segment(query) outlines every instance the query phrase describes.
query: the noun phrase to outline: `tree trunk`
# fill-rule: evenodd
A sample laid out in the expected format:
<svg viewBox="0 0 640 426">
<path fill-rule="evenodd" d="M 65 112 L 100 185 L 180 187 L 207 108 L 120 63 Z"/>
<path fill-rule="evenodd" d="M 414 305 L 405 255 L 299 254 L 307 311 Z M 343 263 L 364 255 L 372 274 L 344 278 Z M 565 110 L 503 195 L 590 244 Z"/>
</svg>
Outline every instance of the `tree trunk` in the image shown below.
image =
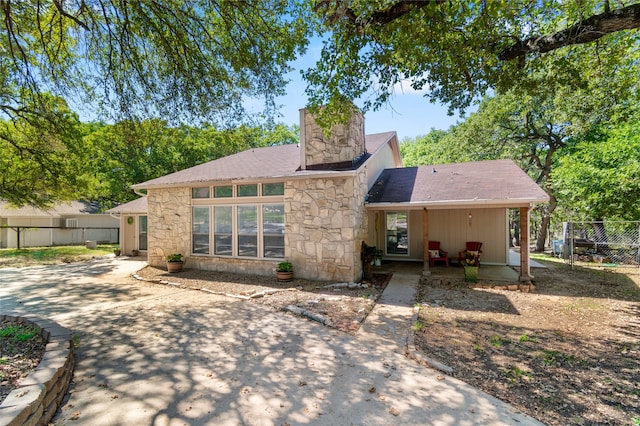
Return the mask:
<svg viewBox="0 0 640 426">
<path fill-rule="evenodd" d="M 557 201 L 552 191 L 547 191 L 550 198 L 549 204 L 543 209 L 539 232 L 536 242 L 535 252 L 544 252 L 546 237 L 548 234 L 550 223 L 550 217 L 553 212 L 557 206 Z"/>
</svg>

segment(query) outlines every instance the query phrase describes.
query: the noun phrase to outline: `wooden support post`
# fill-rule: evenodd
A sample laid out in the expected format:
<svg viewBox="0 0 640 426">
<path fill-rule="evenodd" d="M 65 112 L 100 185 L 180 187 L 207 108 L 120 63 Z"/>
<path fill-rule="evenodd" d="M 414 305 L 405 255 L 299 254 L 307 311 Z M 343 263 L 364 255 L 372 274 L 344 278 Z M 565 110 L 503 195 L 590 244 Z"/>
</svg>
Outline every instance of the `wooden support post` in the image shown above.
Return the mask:
<svg viewBox="0 0 640 426">
<path fill-rule="evenodd" d="M 424 262 L 423 271 L 423 276 L 430 276 L 431 274 L 429 267 L 429 253 L 428 249 L 429 245 L 429 228 L 428 211 L 425 207 L 423 210 L 423 264 Z"/>
<path fill-rule="evenodd" d="M 532 278 L 533 278 L 530 273 L 529 243 L 530 229 L 530 207 L 520 207 L 520 242 L 521 240 L 520 249 L 520 271 L 519 282 L 531 282 Z"/>
</svg>

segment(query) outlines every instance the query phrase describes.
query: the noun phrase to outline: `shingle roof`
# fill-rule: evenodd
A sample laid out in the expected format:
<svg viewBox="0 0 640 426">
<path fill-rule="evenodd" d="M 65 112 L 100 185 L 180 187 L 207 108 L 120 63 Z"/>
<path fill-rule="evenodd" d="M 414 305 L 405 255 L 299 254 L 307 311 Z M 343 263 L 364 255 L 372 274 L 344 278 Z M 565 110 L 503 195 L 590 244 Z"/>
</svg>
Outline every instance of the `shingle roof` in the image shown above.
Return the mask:
<svg viewBox="0 0 640 426">
<path fill-rule="evenodd" d="M 85 214 L 95 214 L 99 212 L 99 206 L 97 202 L 77 201 L 58 202 L 49 209 L 42 209 L 30 206 L 26 206 L 17 208 L 4 201 L 0 201 L 0 216 L 5 217 L 54 217 L 74 215 Z"/>
<path fill-rule="evenodd" d="M 314 173 L 306 171 L 297 171 L 300 166 L 300 148 L 294 144 L 284 145 L 250 149 L 239 153 L 218 159 L 180 171 L 134 185 L 135 189 L 183 184 L 187 185 L 201 182 L 222 181 L 245 179 L 260 179 L 276 177 L 286 177 Z M 395 135 L 395 131 L 377 134 L 367 135 L 365 140 L 367 151 L 372 154 Z"/>
<path fill-rule="evenodd" d="M 106 213 L 147 213 L 148 209 L 147 197 L 142 197 L 120 205 L 106 211 Z"/>
<path fill-rule="evenodd" d="M 386 203 L 410 203 L 418 205 L 473 204 L 484 204 L 536 202 L 545 202 L 549 200 L 548 195 L 521 169 L 512 160 L 492 160 L 478 162 L 446 164 L 384 170 L 369 192 L 368 199 L 369 204 Z"/>
</svg>

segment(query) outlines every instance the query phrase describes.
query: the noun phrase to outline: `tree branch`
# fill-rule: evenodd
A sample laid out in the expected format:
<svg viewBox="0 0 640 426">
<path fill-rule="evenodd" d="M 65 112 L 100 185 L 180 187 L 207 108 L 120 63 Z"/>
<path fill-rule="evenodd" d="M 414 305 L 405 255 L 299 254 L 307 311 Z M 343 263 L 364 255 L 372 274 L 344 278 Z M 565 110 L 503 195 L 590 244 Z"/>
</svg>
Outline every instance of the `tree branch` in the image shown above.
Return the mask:
<svg viewBox="0 0 640 426">
<path fill-rule="evenodd" d="M 565 46 L 592 42 L 608 34 L 623 30 L 640 28 L 640 2 L 629 6 L 595 15 L 581 21 L 566 29 L 547 36 L 532 37 L 518 42 L 504 49 L 498 53 L 498 58 L 502 60 L 513 60 L 534 53 L 545 53 Z"/>
<path fill-rule="evenodd" d="M 443 3 L 447 0 L 401 0 L 391 5 L 387 9 L 373 12 L 371 16 L 364 20 L 356 14 L 351 8 L 342 6 L 342 0 L 336 0 L 334 6 L 331 5 L 332 0 L 322 0 L 315 5 L 314 10 L 317 12 L 322 10 L 331 26 L 345 16 L 349 23 L 361 30 L 367 25 L 373 24 L 376 25 L 385 25 L 415 10 L 432 5 L 438 5 Z"/>
</svg>

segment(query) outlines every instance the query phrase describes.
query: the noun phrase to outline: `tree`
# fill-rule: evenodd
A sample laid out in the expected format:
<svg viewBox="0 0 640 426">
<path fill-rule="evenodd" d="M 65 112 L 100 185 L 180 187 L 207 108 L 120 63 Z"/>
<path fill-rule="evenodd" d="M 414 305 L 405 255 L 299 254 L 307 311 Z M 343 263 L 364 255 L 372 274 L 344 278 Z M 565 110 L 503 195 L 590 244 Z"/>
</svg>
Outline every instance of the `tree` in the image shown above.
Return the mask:
<svg viewBox="0 0 640 426">
<path fill-rule="evenodd" d="M 76 115 L 69 111 L 65 102 L 62 99 L 42 94 L 37 105 L 27 105 L 17 119 L 0 121 L 0 194 L 0 198 L 18 206 L 27 204 L 39 207 L 46 207 L 57 199 L 76 199 L 87 190 L 87 182 L 80 178 L 82 172 L 83 154 L 81 126 Z"/>
<path fill-rule="evenodd" d="M 91 189 L 86 193 L 89 198 L 99 200 L 104 209 L 139 197 L 131 189 L 131 185 L 158 177 L 248 149 L 279 143 L 292 143 L 298 140 L 295 127 L 289 128 L 281 124 L 275 125 L 268 129 L 260 126 L 240 126 L 236 128 L 219 130 L 211 126 L 201 128 L 185 126 L 172 127 L 165 121 L 157 119 L 141 121 L 128 120 L 112 125 L 94 123 L 86 126 L 90 129 L 84 139 L 87 156 L 84 177 Z"/>
<path fill-rule="evenodd" d="M 559 200 L 569 207 L 583 219 L 592 220 L 614 219 L 635 221 L 640 220 L 640 159 L 637 155 L 640 151 L 640 114 L 636 114 L 635 118 L 624 123 L 599 126 L 584 137 L 575 139 L 565 150 L 553 172 L 553 184 Z"/>
<path fill-rule="evenodd" d="M 452 158 L 447 149 L 447 145 L 442 143 L 443 140 L 447 134 L 447 131 L 432 129 L 427 135 L 416 137 L 414 140 L 408 139 L 403 140 L 399 147 L 404 166 L 409 167 L 425 165 L 448 163 L 453 162 Z"/>
<path fill-rule="evenodd" d="M 323 48 L 321 60 L 303 75 L 311 83 L 307 89 L 312 105 L 330 104 L 325 114 L 336 114 L 348 100 L 363 99 L 363 109 L 378 108 L 389 100 L 396 84 L 407 79 L 415 90 L 427 88 L 426 96 L 431 100 L 447 103 L 451 110 L 468 108 L 473 101 L 493 90 L 503 93 L 513 89 L 534 95 L 541 86 L 529 78 L 543 68 L 554 66 L 561 74 L 546 76 L 557 81 L 570 76 L 573 69 L 572 60 L 580 56 L 596 54 L 596 50 L 584 47 L 596 44 L 605 45 L 615 38 L 622 38 L 637 46 L 637 29 L 640 25 L 640 3 L 625 6 L 615 3 L 615 9 L 606 1 L 586 0 L 562 1 L 558 0 L 505 2 L 489 1 L 454 2 L 442 0 L 416 1 L 321 0 L 316 4 L 315 11 L 331 34 Z"/>
<path fill-rule="evenodd" d="M 28 0 L 22 1 L 0 0 L 0 119 L 4 118 L 2 133 L 2 174 L 0 196 L 15 203 L 36 205 L 76 196 L 82 190 L 77 173 L 79 166 L 69 163 L 75 156 L 70 151 L 91 152 L 90 147 L 80 148 L 78 134 L 72 131 L 71 115 L 51 99 L 63 99 L 110 120 L 136 122 L 144 118 L 160 117 L 173 123 L 188 119 L 196 123 L 210 122 L 231 129 L 247 119 L 242 103 L 248 98 L 264 100 L 266 118 L 275 110 L 274 98 L 284 93 L 286 72 L 290 70 L 288 63 L 304 50 L 310 28 L 306 20 L 307 10 L 302 4 L 271 0 L 257 2 L 214 0 L 151 1 L 117 2 L 102 0 Z M 134 171 L 120 171 L 124 183 L 192 163 L 203 158 L 197 146 L 181 146 L 178 153 L 175 144 L 165 144 L 167 151 L 152 151 L 150 161 L 159 161 L 158 166 L 135 164 Z M 118 161 L 125 165 L 143 158 L 144 141 L 134 141 L 124 135 L 124 124 L 117 129 L 126 144 L 105 129 L 100 130 L 121 158 L 95 164 L 104 173 L 110 161 Z M 130 193 L 127 187 L 121 187 L 122 194 Z M 142 136 L 132 130 L 129 136 Z"/>
<path fill-rule="evenodd" d="M 264 0 L 257 2 L 214 0 L 151 1 L 117 2 L 102 0 L 30 0 L 18 2 L 2 0 L 0 4 L 0 37 L 3 47 L 0 51 L 0 77 L 3 89 L 0 93 L 0 112 L 12 117 L 17 116 L 43 92 L 49 92 L 102 109 L 118 117 L 153 116 L 174 120 L 192 116 L 200 120 L 224 117 L 225 124 L 244 115 L 242 100 L 247 97 L 264 98 L 267 109 L 273 109 L 273 98 L 283 93 L 285 84 L 284 75 L 289 69 L 288 62 L 304 49 L 308 32 L 305 9 L 298 4 L 276 0 Z"/>
</svg>

